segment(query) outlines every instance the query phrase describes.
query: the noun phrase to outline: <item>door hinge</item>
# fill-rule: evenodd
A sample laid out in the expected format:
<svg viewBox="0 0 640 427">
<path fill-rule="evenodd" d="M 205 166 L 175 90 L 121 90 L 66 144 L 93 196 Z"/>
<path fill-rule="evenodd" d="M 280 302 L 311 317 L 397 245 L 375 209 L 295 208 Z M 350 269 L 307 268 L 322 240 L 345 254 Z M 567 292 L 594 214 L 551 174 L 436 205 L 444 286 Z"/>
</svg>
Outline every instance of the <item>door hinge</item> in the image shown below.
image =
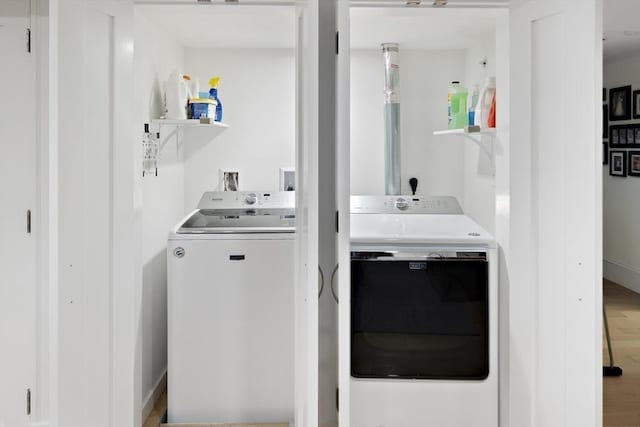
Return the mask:
<svg viewBox="0 0 640 427">
<path fill-rule="evenodd" d="M 27 41 L 27 52 L 30 53 L 31 53 L 31 29 L 29 28 L 26 29 Z"/>
<path fill-rule="evenodd" d="M 26 398 L 26 413 L 27 415 L 31 415 L 31 389 L 29 388 L 27 389 Z"/>
<path fill-rule="evenodd" d="M 27 210 L 27 233 L 30 234 L 31 234 L 31 210 Z"/>
<path fill-rule="evenodd" d="M 339 412 L 339 388 L 336 388 L 336 411 Z"/>
<path fill-rule="evenodd" d="M 339 53 L 339 32 L 336 32 L 336 55 L 340 54 Z"/>
</svg>

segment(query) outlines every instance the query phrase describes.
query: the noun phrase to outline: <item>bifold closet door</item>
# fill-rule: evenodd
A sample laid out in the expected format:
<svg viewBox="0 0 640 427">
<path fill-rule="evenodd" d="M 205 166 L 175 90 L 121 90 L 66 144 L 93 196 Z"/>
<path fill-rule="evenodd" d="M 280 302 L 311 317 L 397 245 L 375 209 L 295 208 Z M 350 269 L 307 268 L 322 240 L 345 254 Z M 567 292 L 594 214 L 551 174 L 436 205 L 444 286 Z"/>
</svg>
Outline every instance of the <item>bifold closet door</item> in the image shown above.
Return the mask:
<svg viewBox="0 0 640 427">
<path fill-rule="evenodd" d="M 501 287 L 508 286 L 508 320 L 501 325 L 509 329 L 501 336 L 508 337 L 506 380 L 501 389 L 503 414 L 502 425 L 524 427 L 580 426 L 596 427 L 602 424 L 602 349 L 601 345 L 602 287 L 602 192 L 601 140 L 602 54 L 602 0 L 526 0 L 511 2 L 509 22 L 510 93 L 509 98 L 509 158 L 497 161 L 498 200 L 508 201 L 509 209 L 498 204 L 498 229 L 510 236 L 498 235 L 498 240 L 504 243 L 508 283 L 501 281 Z"/>
<path fill-rule="evenodd" d="M 134 170 L 137 148 L 131 124 L 133 98 L 133 0 L 58 0 L 51 2 L 50 36 L 51 152 L 51 274 L 51 424 L 68 427 L 97 426 L 133 427 L 141 425 L 138 330 L 141 272 L 136 270 L 139 253 L 139 230 L 135 214 Z"/>
</svg>

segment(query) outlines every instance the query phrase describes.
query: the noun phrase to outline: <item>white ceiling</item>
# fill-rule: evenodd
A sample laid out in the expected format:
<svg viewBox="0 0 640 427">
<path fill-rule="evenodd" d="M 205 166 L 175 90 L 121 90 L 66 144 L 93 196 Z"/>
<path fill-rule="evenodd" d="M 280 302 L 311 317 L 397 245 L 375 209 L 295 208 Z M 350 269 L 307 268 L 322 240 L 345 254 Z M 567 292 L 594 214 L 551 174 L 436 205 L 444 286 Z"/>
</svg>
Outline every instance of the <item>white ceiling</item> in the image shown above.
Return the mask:
<svg viewBox="0 0 640 427">
<path fill-rule="evenodd" d="M 603 47 L 604 55 L 605 59 L 640 52 L 640 1 L 636 0 L 604 0 L 603 23 L 604 40 Z"/>
<path fill-rule="evenodd" d="M 241 6 L 237 5 L 221 6 L 193 5 L 136 5 L 136 15 L 148 20 L 157 28 L 161 28 L 186 47 L 203 48 L 293 48 L 295 44 L 295 12 L 292 6 Z M 459 49 L 475 45 L 493 34 L 496 17 L 505 13 L 504 9 L 486 8 L 482 9 L 444 8 L 388 8 L 356 7 L 351 10 L 351 42 L 353 48 L 379 48 L 381 42 L 399 42 L 402 48 Z"/>
</svg>

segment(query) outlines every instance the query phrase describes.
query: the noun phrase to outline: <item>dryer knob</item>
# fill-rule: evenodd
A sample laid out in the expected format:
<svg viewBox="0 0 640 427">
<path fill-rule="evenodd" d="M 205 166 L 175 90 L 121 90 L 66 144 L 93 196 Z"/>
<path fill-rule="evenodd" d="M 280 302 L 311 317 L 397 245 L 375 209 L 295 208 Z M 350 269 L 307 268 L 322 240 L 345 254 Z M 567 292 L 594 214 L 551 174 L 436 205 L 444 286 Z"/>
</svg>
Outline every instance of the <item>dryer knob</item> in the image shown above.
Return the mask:
<svg viewBox="0 0 640 427">
<path fill-rule="evenodd" d="M 406 199 L 402 198 L 398 198 L 395 202 L 395 207 L 398 209 L 403 211 L 408 209 L 409 207 L 409 203 Z"/>
<path fill-rule="evenodd" d="M 256 203 L 257 199 L 257 195 L 255 193 L 251 193 L 246 196 L 245 200 L 247 204 L 252 205 Z"/>
</svg>

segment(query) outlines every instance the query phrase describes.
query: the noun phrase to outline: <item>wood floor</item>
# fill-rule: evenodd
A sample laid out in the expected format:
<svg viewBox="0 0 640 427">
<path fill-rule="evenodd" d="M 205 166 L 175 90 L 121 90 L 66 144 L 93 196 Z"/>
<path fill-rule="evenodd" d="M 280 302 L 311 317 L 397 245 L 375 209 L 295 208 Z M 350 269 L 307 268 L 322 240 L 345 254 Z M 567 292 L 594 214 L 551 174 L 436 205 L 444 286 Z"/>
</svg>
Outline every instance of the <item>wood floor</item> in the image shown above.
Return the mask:
<svg viewBox="0 0 640 427">
<path fill-rule="evenodd" d="M 640 427 L 640 295 L 628 290 L 620 285 L 604 280 L 604 298 L 608 316 L 615 364 L 623 369 L 623 375 L 619 377 L 604 377 L 604 427 Z M 608 355 L 605 347 L 603 351 L 603 363 L 608 364 Z"/>
<path fill-rule="evenodd" d="M 623 375 L 619 377 L 604 377 L 604 427 L 640 427 L 640 295 L 616 284 L 604 280 L 604 298 L 608 316 L 614 354 L 615 364 L 623 369 Z M 167 396 L 165 391 L 159 399 L 143 427 L 159 427 L 161 418 L 167 408 Z M 603 352 L 604 363 L 608 363 L 608 357 L 605 346 Z M 603 337 L 603 346 L 605 342 Z"/>
<path fill-rule="evenodd" d="M 145 422 L 143 427 L 157 427 L 161 426 L 182 427 L 256 427 L 289 427 L 289 423 L 249 424 L 176 424 L 161 424 L 161 420 L 167 408 L 167 394 L 166 390 L 157 401 L 152 411 Z"/>
</svg>

